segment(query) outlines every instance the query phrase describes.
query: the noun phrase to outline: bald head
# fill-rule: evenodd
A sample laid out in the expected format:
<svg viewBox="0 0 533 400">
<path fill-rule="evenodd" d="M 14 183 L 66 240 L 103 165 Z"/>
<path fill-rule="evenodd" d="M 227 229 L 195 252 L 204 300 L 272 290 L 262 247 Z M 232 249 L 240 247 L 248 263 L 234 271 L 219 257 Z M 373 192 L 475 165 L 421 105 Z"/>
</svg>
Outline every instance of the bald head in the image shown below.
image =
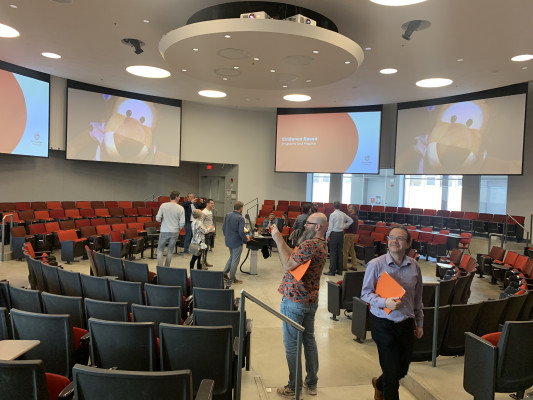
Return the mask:
<svg viewBox="0 0 533 400">
<path fill-rule="evenodd" d="M 311 223 L 316 224 L 317 229 L 317 233 L 321 234 L 323 236 L 325 233 L 327 229 L 327 218 L 325 214 L 318 212 L 311 214 L 308 218 L 307 222 Z"/>
</svg>

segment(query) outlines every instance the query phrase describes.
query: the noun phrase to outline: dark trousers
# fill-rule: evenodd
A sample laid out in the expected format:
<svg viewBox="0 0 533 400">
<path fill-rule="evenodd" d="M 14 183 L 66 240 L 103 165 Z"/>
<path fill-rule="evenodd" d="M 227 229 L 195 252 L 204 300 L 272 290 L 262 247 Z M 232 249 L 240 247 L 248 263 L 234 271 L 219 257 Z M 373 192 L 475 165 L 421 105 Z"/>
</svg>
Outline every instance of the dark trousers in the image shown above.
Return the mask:
<svg viewBox="0 0 533 400">
<path fill-rule="evenodd" d="M 376 385 L 378 389 L 383 391 L 385 400 L 399 400 L 399 380 L 407 374 L 411 358 L 414 340 L 414 336 L 415 324 L 413 319 L 408 319 L 399 323 L 372 315 L 373 320 L 372 337 L 377 345 L 382 374 L 378 379 Z"/>
<path fill-rule="evenodd" d="M 197 265 L 197 269 L 201 269 L 202 268 L 201 261 L 202 255 L 202 251 L 197 256 L 195 255 L 194 254 L 191 258 L 190 265 L 190 269 L 194 269 L 194 264 L 196 261 Z"/>
<path fill-rule="evenodd" d="M 342 274 L 343 268 L 343 256 L 344 232 L 332 232 L 330 235 L 329 245 L 330 255 L 330 265 L 329 274 Z"/>
</svg>

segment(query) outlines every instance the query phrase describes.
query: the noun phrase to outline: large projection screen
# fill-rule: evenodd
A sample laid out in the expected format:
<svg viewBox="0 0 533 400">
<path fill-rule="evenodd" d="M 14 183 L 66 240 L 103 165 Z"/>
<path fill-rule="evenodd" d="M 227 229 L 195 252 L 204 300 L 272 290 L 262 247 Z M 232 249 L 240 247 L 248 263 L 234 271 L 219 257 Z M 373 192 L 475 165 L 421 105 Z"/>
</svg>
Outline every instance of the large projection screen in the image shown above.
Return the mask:
<svg viewBox="0 0 533 400">
<path fill-rule="evenodd" d="M 170 166 L 179 166 L 180 162 L 181 100 L 160 99 L 170 104 L 164 104 L 153 100 L 158 98 L 144 96 L 110 90 L 102 88 L 98 91 L 84 90 L 69 81 L 68 92 L 67 125 L 67 145 L 66 158 L 70 159 Z"/>
<path fill-rule="evenodd" d="M 49 99 L 50 95 L 49 86 L 49 75 L 33 71 L 6 63 L 0 61 L 0 101 L 0 118 L 2 125 L 0 136 L 0 153 L 42 157 L 48 157 L 49 141 Z"/>
<path fill-rule="evenodd" d="M 307 113 L 292 113 L 282 114 L 278 111 L 277 122 L 276 155 L 275 172 L 281 172 L 353 173 L 375 174 L 379 172 L 379 153 L 381 118 L 381 109 L 373 111 L 345 111 L 341 112 L 315 111 Z"/>
<path fill-rule="evenodd" d="M 526 92 L 502 96 L 482 98 L 471 100 L 432 104 L 410 108 L 402 108 L 400 104 L 398 110 L 395 163 L 395 174 L 479 175 L 522 175 L 526 98 Z"/>
</svg>

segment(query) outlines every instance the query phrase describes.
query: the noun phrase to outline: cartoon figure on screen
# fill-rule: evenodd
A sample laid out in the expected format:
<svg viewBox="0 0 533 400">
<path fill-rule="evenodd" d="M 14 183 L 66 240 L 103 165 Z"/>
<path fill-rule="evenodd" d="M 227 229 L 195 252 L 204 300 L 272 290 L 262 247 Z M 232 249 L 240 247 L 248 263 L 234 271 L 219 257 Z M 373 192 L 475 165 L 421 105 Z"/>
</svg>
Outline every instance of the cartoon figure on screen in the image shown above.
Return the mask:
<svg viewBox="0 0 533 400">
<path fill-rule="evenodd" d="M 441 110 L 434 127 L 430 133 L 422 136 L 417 136 L 414 150 L 419 156 L 418 172 L 427 174 L 438 171 L 448 171 L 467 170 L 473 173 L 480 171 L 487 158 L 487 151 L 483 143 L 483 131 L 486 126 L 488 118 L 488 111 L 484 101 L 472 101 L 452 104 Z"/>
<path fill-rule="evenodd" d="M 146 162 L 154 156 L 155 148 L 152 147 L 152 130 L 155 124 L 156 115 L 154 110 L 150 105 L 143 101 L 134 99 L 128 99 L 119 97 L 116 101 L 111 116 L 106 123 L 94 122 L 90 124 L 90 137 L 98 142 L 98 147 L 95 154 L 95 160 L 102 161 L 125 161 L 125 160 L 142 163 Z"/>
</svg>

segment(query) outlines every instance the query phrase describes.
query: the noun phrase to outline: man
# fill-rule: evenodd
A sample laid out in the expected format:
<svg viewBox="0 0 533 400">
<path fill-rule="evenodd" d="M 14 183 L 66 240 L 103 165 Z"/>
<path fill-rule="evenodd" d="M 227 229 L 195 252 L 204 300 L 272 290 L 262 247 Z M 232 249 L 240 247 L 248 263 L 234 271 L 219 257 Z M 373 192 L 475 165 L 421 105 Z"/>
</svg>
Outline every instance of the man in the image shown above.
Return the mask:
<svg viewBox="0 0 533 400">
<path fill-rule="evenodd" d="M 388 239 L 388 253 L 372 260 L 367 265 L 360 298 L 370 304 L 373 322 L 372 337 L 377 345 L 382 374 L 379 378 L 372 378 L 372 384 L 375 389 L 375 399 L 398 400 L 399 380 L 407 374 L 415 336 L 419 340 L 423 335 L 422 286 L 422 279 L 420 267 L 414 259 L 406 256 L 406 252 L 409 247 L 411 237 L 409 232 L 404 226 L 396 225 L 391 229 Z M 385 271 L 405 289 L 405 293 L 401 299 L 397 297 L 384 298 L 379 296 L 375 291 L 378 279 Z M 391 310 L 390 314 L 385 313 L 384 307 Z"/>
<path fill-rule="evenodd" d="M 280 308 L 281 313 L 305 328 L 303 336 L 306 376 L 303 384 L 309 395 L 317 395 L 318 352 L 314 334 L 314 323 L 315 315 L 318 305 L 318 295 L 322 270 L 327 258 L 327 246 L 324 236 L 326 231 L 327 219 L 325 215 L 321 213 L 311 214 L 305 224 L 305 231 L 302 235 L 301 244 L 293 251 L 286 243 L 276 225 L 272 226 L 272 238 L 276 243 L 280 260 L 285 272 L 280 286 L 278 290 L 283 296 Z M 295 386 L 296 374 L 295 365 L 297 349 L 297 330 L 283 321 L 283 339 L 289 371 L 289 380 L 287 385 L 277 390 L 278 395 L 290 399 L 295 398 Z M 289 272 L 310 260 L 310 264 L 301 279 L 299 281 Z M 302 385 L 301 370 L 298 382 Z"/>
<path fill-rule="evenodd" d="M 227 214 L 225 217 L 222 229 L 225 237 L 225 243 L 230 252 L 230 256 L 226 264 L 224 271 L 224 278 L 227 282 L 228 288 L 232 283 L 239 284 L 243 281 L 236 279 L 236 270 L 241 256 L 243 243 L 245 243 L 250 240 L 250 237 L 246 235 L 244 231 L 245 221 L 241 214 L 245 203 L 238 201 L 234 204 L 234 211 Z"/>
<path fill-rule="evenodd" d="M 344 232 L 343 255 L 343 269 L 344 271 L 348 270 L 347 264 L 348 262 L 348 256 L 350 256 L 352 265 L 349 269 L 357 272 L 357 262 L 356 255 L 354 247 L 354 240 L 357 233 L 358 227 L 358 220 L 355 205 L 350 204 L 348 207 L 348 216 L 354 221 Z"/>
<path fill-rule="evenodd" d="M 157 265 L 163 266 L 163 252 L 165 247 L 168 243 L 167 249 L 167 253 L 165 262 L 165 266 L 169 267 L 171 263 L 173 249 L 177 240 L 180 231 L 185 223 L 185 213 L 183 207 L 178 204 L 179 196 L 179 192 L 173 190 L 170 194 L 170 201 L 162 204 L 159 208 L 156 218 L 157 222 L 162 222 L 160 230 L 157 253 Z"/>
<path fill-rule="evenodd" d="M 207 245 L 207 249 L 204 253 L 204 260 L 203 264 L 207 267 L 212 267 L 212 264 L 207 263 L 207 251 L 214 246 L 212 246 L 212 242 L 215 234 L 214 231 L 214 222 L 213 215 L 212 211 L 214 207 L 214 200 L 208 199 L 205 207 L 202 211 L 201 221 L 204 226 L 210 230 L 205 235 L 205 244 Z"/>
<path fill-rule="evenodd" d="M 192 215 L 192 211 L 197 208 L 199 208 L 197 203 L 198 199 L 194 197 L 194 193 L 188 193 L 188 199 L 182 203 L 185 213 L 185 233 L 184 250 L 184 254 L 189 254 L 189 247 L 192 237 L 192 231 L 191 224 L 194 219 Z"/>
<path fill-rule="evenodd" d="M 275 225 L 279 228 L 277 229 L 281 231 L 283 230 L 284 220 L 281 218 L 276 218 L 274 213 L 272 212 L 271 211 L 268 218 L 264 220 L 261 229 L 259 233 L 268 233 L 269 231 L 269 227 L 273 225 Z"/>
<path fill-rule="evenodd" d="M 340 202 L 336 200 L 333 204 L 334 210 L 329 217 L 329 226 L 326 235 L 326 241 L 329 237 L 330 263 L 329 272 L 323 274 L 333 276 L 336 274 L 342 275 L 343 259 L 344 231 L 346 229 L 353 223 L 352 219 L 340 210 Z"/>
<path fill-rule="evenodd" d="M 311 213 L 312 205 L 311 203 L 305 203 L 303 206 L 303 210 L 302 214 L 298 215 L 292 227 L 292 231 L 289 237 L 289 241 L 290 245 L 295 246 L 298 242 L 299 239 L 305 228 L 304 225 L 308 218 Z"/>
</svg>

